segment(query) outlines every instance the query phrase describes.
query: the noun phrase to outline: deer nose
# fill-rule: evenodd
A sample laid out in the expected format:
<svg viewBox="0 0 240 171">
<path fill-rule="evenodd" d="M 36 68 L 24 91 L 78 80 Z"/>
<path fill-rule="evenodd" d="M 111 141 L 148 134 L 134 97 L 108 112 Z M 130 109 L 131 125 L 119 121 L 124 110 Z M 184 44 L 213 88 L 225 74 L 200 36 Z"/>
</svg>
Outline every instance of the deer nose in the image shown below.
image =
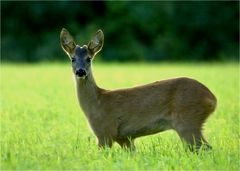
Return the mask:
<svg viewBox="0 0 240 171">
<path fill-rule="evenodd" d="M 78 69 L 75 74 L 80 77 L 86 76 L 86 71 L 83 69 Z"/>
</svg>

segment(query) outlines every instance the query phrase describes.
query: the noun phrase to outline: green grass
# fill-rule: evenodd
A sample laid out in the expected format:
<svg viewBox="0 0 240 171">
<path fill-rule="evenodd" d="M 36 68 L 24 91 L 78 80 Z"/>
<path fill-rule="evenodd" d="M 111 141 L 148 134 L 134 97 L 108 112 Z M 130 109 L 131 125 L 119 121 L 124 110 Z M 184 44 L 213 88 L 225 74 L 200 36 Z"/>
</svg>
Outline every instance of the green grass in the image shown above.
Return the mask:
<svg viewBox="0 0 240 171">
<path fill-rule="evenodd" d="M 215 94 L 218 100 L 218 104 L 217 109 L 214 113 L 208 120 L 205 126 L 205 134 L 208 141 L 213 147 L 212 151 L 202 152 L 198 155 L 185 151 L 177 134 L 173 131 L 168 131 L 154 135 L 137 139 L 136 143 L 137 151 L 131 152 L 121 149 L 116 143 L 112 149 L 99 150 L 96 144 L 96 139 L 89 127 L 86 119 L 78 104 L 70 64 L 21 64 L 17 65 L 11 64 L 1 64 L 1 170 L 68 170 L 72 169 L 85 170 L 178 170 L 239 170 L 239 90 L 239 63 L 193 63 L 189 64 L 183 63 L 179 64 L 175 63 L 151 64 L 94 64 L 94 75 L 99 86 L 107 89 L 111 89 L 129 87 L 169 78 L 183 76 L 193 77 L 208 86 L 211 91 Z"/>
</svg>

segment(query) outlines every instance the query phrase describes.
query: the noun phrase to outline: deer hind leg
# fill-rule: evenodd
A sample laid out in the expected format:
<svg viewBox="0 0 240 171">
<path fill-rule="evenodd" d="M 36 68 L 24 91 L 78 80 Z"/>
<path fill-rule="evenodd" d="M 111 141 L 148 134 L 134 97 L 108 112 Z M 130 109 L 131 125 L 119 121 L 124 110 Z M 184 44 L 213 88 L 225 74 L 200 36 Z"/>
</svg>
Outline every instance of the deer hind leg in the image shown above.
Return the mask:
<svg viewBox="0 0 240 171">
<path fill-rule="evenodd" d="M 135 150 L 134 140 L 130 138 L 121 138 L 123 139 L 118 139 L 116 140 L 119 145 L 123 148 L 129 149 L 133 151 Z"/>
<path fill-rule="evenodd" d="M 209 144 L 205 139 L 203 136 L 201 129 L 201 127 L 199 128 L 189 128 L 189 127 L 186 129 L 178 129 L 176 130 L 182 140 L 183 141 L 187 143 L 188 147 L 191 151 L 197 151 L 201 148 L 205 150 L 213 149 L 212 148 Z"/>
</svg>

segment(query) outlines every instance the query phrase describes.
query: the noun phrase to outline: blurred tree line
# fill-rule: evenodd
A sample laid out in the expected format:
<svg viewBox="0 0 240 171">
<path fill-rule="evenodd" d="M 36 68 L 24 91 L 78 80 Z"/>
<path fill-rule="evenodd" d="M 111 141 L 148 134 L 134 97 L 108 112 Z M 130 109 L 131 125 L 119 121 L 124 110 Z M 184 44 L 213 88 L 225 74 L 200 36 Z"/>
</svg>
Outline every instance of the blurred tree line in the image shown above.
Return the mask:
<svg viewBox="0 0 240 171">
<path fill-rule="evenodd" d="M 115 60 L 120 61 L 131 61 L 136 60 L 140 61 L 175 60 L 224 60 L 233 59 L 238 60 L 239 36 L 239 1 L 225 2 L 200 2 L 196 1 L 192 2 L 130 2 L 126 1 L 116 2 L 106 1 L 87 2 L 65 1 L 26 2 L 8 1 L 1 1 L 1 57 L 3 61 L 17 61 L 32 62 L 46 60 L 66 60 L 66 56 L 60 47 L 59 40 L 59 34 L 62 27 L 67 28 L 75 38 L 80 45 L 87 43 L 92 35 L 100 28 L 105 32 L 105 46 L 100 54 L 102 60 L 109 61 Z"/>
</svg>

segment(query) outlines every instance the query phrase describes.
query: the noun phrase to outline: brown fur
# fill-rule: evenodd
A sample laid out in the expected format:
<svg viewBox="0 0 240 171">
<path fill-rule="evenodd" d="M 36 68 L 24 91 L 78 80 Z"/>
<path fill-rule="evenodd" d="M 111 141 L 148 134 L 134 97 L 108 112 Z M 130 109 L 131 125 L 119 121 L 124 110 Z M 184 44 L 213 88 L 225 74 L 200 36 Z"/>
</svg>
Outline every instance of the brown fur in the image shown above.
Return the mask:
<svg viewBox="0 0 240 171">
<path fill-rule="evenodd" d="M 115 141 L 124 147 L 134 148 L 134 139 L 143 136 L 153 134 L 170 129 L 174 129 L 178 133 L 182 140 L 186 141 L 190 145 L 191 149 L 194 145 L 198 149 L 203 144 L 210 147 L 202 135 L 202 128 L 203 124 L 207 118 L 214 110 L 216 106 L 216 97 L 211 93 L 207 87 L 195 80 L 183 77 L 159 81 L 153 83 L 126 89 L 112 90 L 105 90 L 98 87 L 95 82 L 90 67 L 88 76 L 84 79 L 76 79 L 76 85 L 79 102 L 93 130 L 99 141 L 98 145 L 101 147 L 107 146 L 111 147 L 113 142 Z"/>
</svg>

